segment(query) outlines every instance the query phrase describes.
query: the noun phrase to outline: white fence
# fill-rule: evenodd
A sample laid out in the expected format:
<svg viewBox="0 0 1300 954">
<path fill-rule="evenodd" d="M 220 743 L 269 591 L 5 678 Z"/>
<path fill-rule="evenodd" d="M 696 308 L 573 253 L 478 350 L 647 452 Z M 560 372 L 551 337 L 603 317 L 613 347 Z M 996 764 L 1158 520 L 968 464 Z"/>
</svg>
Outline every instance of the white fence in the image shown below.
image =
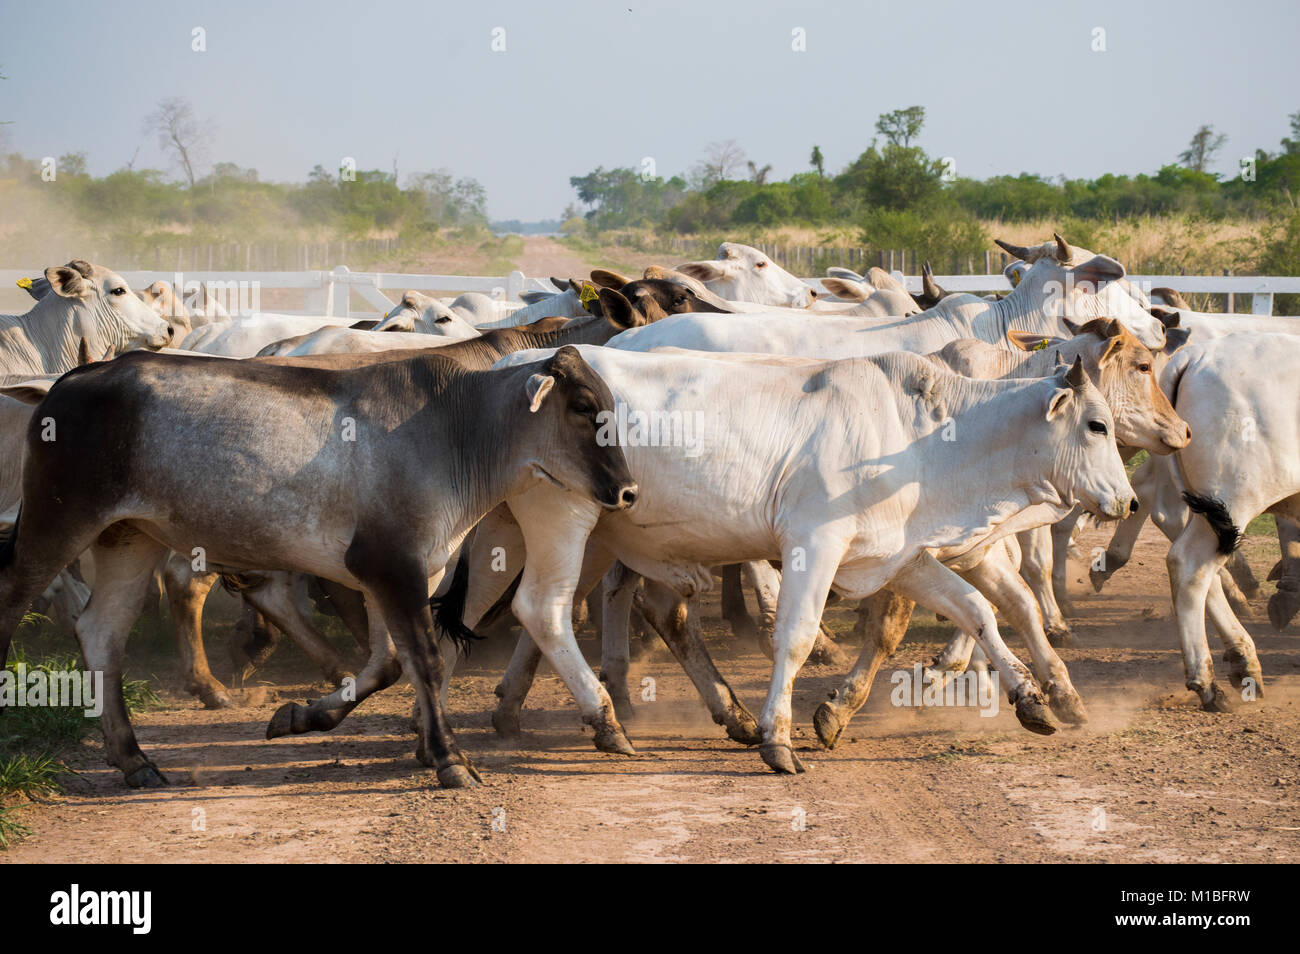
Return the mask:
<svg viewBox="0 0 1300 954">
<path fill-rule="evenodd" d="M 399 294 L 407 289 L 437 293 L 474 291 L 514 301 L 525 291 L 554 291 L 548 279 L 527 277 L 519 270 L 500 277 L 353 272 L 343 265 L 330 271 L 212 272 L 125 271 L 120 274 L 136 289 L 162 278 L 181 288 L 211 283 L 220 291 L 244 288 L 301 290 L 304 302 L 300 311 L 264 308 L 269 311 L 370 319 L 390 310 Z M 1300 277 L 1212 276 L 1161 276 L 1129 275 L 1129 280 L 1143 288 L 1168 287 L 1185 294 L 1220 294 L 1230 296 L 1230 311 L 1247 311 L 1263 315 L 1272 314 L 1274 294 L 1300 293 Z M 982 275 L 934 276 L 938 284 L 948 292 L 988 293 L 1010 291 L 1011 285 L 1001 273 Z M 10 287 L 21 278 L 39 276 L 41 269 L 17 270 L 0 270 L 0 287 Z M 921 277 L 893 273 L 912 293 L 921 291 Z M 351 305 L 353 292 L 370 307 L 359 311 Z M 809 278 L 804 280 L 820 290 L 820 279 Z"/>
</svg>

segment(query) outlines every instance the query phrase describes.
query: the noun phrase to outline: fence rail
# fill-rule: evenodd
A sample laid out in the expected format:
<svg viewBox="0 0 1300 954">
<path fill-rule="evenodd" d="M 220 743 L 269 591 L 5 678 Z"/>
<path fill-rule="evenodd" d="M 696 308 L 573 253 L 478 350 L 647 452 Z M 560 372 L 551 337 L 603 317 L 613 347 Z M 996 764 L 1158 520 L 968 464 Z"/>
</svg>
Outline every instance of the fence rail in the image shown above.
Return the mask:
<svg viewBox="0 0 1300 954">
<path fill-rule="evenodd" d="M 269 309 L 280 313 L 365 318 L 388 312 L 396 302 L 386 292 L 413 290 L 437 293 L 480 292 L 496 298 L 517 300 L 524 291 L 554 291 L 552 284 L 544 278 L 528 277 L 516 270 L 505 276 L 469 276 L 367 272 L 354 272 L 344 265 L 328 270 L 283 271 L 195 271 L 127 270 L 120 273 L 133 287 L 142 288 L 159 278 L 183 289 L 209 284 L 219 291 L 238 293 L 242 288 L 301 291 L 303 298 L 302 310 Z M 1145 289 L 1165 286 L 1185 294 L 1210 294 L 1227 296 L 1230 312 L 1237 298 L 1251 298 L 1251 313 L 1265 315 L 1272 314 L 1274 294 L 1300 294 L 1300 277 L 1244 276 L 1130 275 L 1128 279 Z M 1012 286 L 999 271 L 985 274 L 952 274 L 935 276 L 936 282 L 948 292 L 988 293 L 1009 291 Z M 21 278 L 42 274 L 40 268 L 0 270 L 0 288 L 10 288 Z M 892 274 L 912 292 L 921 291 L 921 278 L 895 269 Z M 804 278 L 805 282 L 823 291 L 820 278 Z M 354 308 L 353 293 L 368 307 Z"/>
</svg>

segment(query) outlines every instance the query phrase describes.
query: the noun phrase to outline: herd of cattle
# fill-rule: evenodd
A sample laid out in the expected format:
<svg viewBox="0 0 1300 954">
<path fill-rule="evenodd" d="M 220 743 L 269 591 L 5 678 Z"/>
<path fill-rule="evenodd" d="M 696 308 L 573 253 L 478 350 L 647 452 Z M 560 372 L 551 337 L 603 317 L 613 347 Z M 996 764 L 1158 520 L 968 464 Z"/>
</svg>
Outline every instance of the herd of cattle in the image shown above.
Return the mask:
<svg viewBox="0 0 1300 954">
<path fill-rule="evenodd" d="M 1220 635 L 1231 682 L 1262 693 L 1260 661 L 1230 602 L 1254 581 L 1235 552 L 1244 526 L 1262 512 L 1277 514 L 1283 555 L 1269 617 L 1280 630 L 1300 605 L 1300 407 L 1300 327 L 1293 318 L 1193 313 L 1174 291 L 1139 289 L 1115 259 L 1070 245 L 1059 236 L 1036 247 L 1009 246 L 1012 290 L 1001 298 L 942 293 L 930 275 L 915 298 L 886 273 L 832 269 L 820 293 L 749 246 L 723 243 L 715 260 L 649 268 L 637 279 L 600 269 L 516 304 L 468 294 L 450 302 L 411 292 L 377 323 L 261 314 L 233 319 L 203 293 L 182 301 L 164 281 L 136 293 L 113 271 L 78 260 L 21 283 L 37 301 L 25 315 L 0 317 L 0 524 L 0 658 L 35 600 L 75 628 L 86 665 L 106 678 L 102 723 L 109 758 L 132 787 L 166 784 L 136 741 L 121 690 L 127 635 L 147 604 L 165 590 L 188 688 L 212 708 L 231 703 L 203 653 L 201 615 L 208 590 L 223 579 L 255 614 L 299 644 L 339 688 L 309 705 L 286 704 L 272 717 L 267 737 L 333 729 L 365 698 L 407 674 L 416 692 L 417 757 L 447 786 L 474 785 L 480 776 L 456 743 L 441 703 L 458 652 L 440 652 L 440 636 L 464 650 L 479 627 L 509 608 L 524 630 L 500 686 L 493 725 L 511 734 L 543 654 L 570 690 L 601 751 L 629 754 L 629 626 L 634 615 L 666 641 L 718 723 L 777 772 L 803 771 L 791 744 L 792 680 L 824 638 L 820 621 L 830 594 L 860 600 L 861 657 L 813 720 L 823 745 L 833 746 L 904 634 L 915 602 L 949 617 L 960 632 L 932 664 L 931 678 L 991 664 L 1023 727 L 1045 735 L 1088 715 L 1054 646 L 1070 640 L 1064 563 L 1080 515 L 1124 520 L 1091 575 L 1097 588 L 1124 562 L 1147 515 L 1172 541 L 1167 564 L 1188 684 L 1210 712 L 1231 704 L 1215 679 L 1204 620 Z M 739 701 L 705 649 L 695 602 L 723 566 L 724 605 L 744 607 L 741 583 L 752 589 L 762 620 L 746 622 L 774 663 L 769 691 L 757 719 Z M 369 654 L 360 673 L 312 626 L 311 597 L 325 600 Z M 593 672 L 574 641 L 574 610 L 595 592 L 602 642 L 601 676 Z M 995 611 L 1025 639 L 1028 668 L 1002 642 Z M 1124 461 L 1148 451 L 1130 484 Z M 251 639 L 250 664 L 267 648 Z"/>
</svg>

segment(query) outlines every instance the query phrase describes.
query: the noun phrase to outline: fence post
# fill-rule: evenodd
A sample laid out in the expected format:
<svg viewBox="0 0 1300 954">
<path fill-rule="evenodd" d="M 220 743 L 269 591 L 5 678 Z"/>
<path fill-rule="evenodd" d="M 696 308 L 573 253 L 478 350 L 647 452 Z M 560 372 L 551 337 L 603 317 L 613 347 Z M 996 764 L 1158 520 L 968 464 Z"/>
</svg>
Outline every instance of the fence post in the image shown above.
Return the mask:
<svg viewBox="0 0 1300 954">
<path fill-rule="evenodd" d="M 1271 315 L 1273 308 L 1273 293 L 1262 288 L 1252 294 L 1252 314 L 1259 315 Z"/>
<path fill-rule="evenodd" d="M 333 269 L 328 280 L 327 305 L 327 314 L 336 317 L 348 317 L 350 313 L 350 302 L 351 284 L 345 279 L 349 272 L 349 268 L 343 264 Z"/>
<path fill-rule="evenodd" d="M 514 301 L 518 301 L 525 285 L 525 276 L 520 270 L 514 270 L 507 276 L 506 289 L 506 294 L 507 300 Z"/>
</svg>

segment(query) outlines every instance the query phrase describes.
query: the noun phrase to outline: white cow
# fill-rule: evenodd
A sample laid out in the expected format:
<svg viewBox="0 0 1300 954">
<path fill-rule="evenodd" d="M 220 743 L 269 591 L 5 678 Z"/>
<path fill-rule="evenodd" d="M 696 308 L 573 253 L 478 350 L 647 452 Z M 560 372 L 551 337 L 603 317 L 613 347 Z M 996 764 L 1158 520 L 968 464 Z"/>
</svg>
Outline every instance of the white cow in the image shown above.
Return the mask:
<svg viewBox="0 0 1300 954">
<path fill-rule="evenodd" d="M 1247 523 L 1265 512 L 1293 522 L 1300 519 L 1300 340 L 1294 335 L 1245 332 L 1204 342 L 1193 341 L 1174 355 L 1161 378 L 1179 414 L 1187 420 L 1197 438 L 1171 458 L 1153 458 L 1144 468 L 1145 495 L 1154 520 L 1173 542 L 1167 561 L 1188 686 L 1199 695 L 1203 709 L 1222 712 L 1229 708 L 1228 698 L 1215 682 L 1204 626 L 1207 615 L 1224 642 L 1231 681 L 1250 699 L 1262 693 L 1262 672 L 1252 639 L 1230 609 L 1217 573 L 1238 545 Z"/>
<path fill-rule="evenodd" d="M 0 315 L 0 375 L 37 375 L 66 372 L 84 362 L 86 353 L 95 357 L 141 348 L 157 350 L 170 344 L 174 330 L 147 304 L 132 292 L 125 280 L 111 270 L 77 259 L 65 265 L 46 268 L 44 276 L 52 293 L 44 294 L 27 313 L 20 315 Z"/>
<path fill-rule="evenodd" d="M 703 283 L 709 290 L 727 300 L 751 302 L 762 305 L 808 308 L 817 300 L 818 294 L 812 287 L 779 266 L 758 249 L 737 243 L 725 242 L 720 245 L 715 260 L 684 263 L 676 266 L 676 270 Z"/>
<path fill-rule="evenodd" d="M 480 333 L 474 324 L 452 309 L 448 304 L 437 298 L 417 291 L 407 290 L 399 301 L 372 329 L 377 332 L 410 332 L 443 336 L 455 339 L 474 337 Z"/>
<path fill-rule="evenodd" d="M 802 770 L 790 744 L 790 692 L 793 678 L 813 645 L 828 590 L 860 598 L 888 585 L 949 616 L 975 637 L 999 670 L 1022 724 L 1035 732 L 1055 731 L 1042 692 L 1002 642 L 989 604 L 927 551 L 950 559 L 1069 511 L 1078 502 L 1099 515 L 1124 516 L 1134 498 L 1115 447 L 1112 415 L 1079 367 L 1033 382 L 974 381 L 943 371 L 924 358 L 900 353 L 816 364 L 736 364 L 701 356 L 632 354 L 605 348 L 581 348 L 624 410 L 625 421 L 605 419 L 606 439 L 618 439 L 641 490 L 627 519 L 611 518 L 546 485 L 511 503 L 511 512 L 530 544 L 512 609 L 549 658 L 579 659 L 569 611 L 581 580 L 591 586 L 615 559 L 687 597 L 712 585 L 708 566 L 740 560 L 782 559 L 788 572 L 777 612 L 773 681 L 759 723 L 763 759 L 778 772 Z M 508 582 L 487 573 L 472 575 L 484 588 L 466 600 L 465 621 L 474 623 Z M 566 676 L 586 720 L 595 720 L 610 706 L 606 691 Z M 509 674 L 502 687 L 504 706 L 521 697 Z M 941 431 L 951 421 L 959 439 L 944 442 Z M 525 351 L 498 364 L 522 362 Z"/>
<path fill-rule="evenodd" d="M 340 327 L 325 327 L 309 333 L 278 341 L 264 347 L 257 353 L 258 357 L 284 357 L 354 353 L 367 353 L 434 348 L 465 339 L 434 334 L 365 330 Z"/>
<path fill-rule="evenodd" d="M 1147 347 L 1155 349 L 1165 346 L 1164 324 L 1144 308 L 1146 297 L 1124 279 L 1124 267 L 1113 259 L 1070 246 L 1061 241 L 1033 249 L 1018 249 L 1034 260 L 1017 287 L 1002 300 L 989 301 L 968 296 L 951 296 L 925 312 L 907 319 L 867 318 L 814 315 L 808 321 L 794 322 L 784 313 L 725 315 L 691 314 L 673 316 L 643 328 L 632 329 L 612 339 L 610 347 L 643 351 L 668 346 L 693 350 L 791 354 L 813 357 L 835 358 L 902 350 L 925 354 L 936 351 L 955 339 L 972 338 L 1009 348 L 1006 338 L 1010 330 L 1066 337 L 1071 333 L 1064 319 L 1116 318 Z"/>
</svg>

